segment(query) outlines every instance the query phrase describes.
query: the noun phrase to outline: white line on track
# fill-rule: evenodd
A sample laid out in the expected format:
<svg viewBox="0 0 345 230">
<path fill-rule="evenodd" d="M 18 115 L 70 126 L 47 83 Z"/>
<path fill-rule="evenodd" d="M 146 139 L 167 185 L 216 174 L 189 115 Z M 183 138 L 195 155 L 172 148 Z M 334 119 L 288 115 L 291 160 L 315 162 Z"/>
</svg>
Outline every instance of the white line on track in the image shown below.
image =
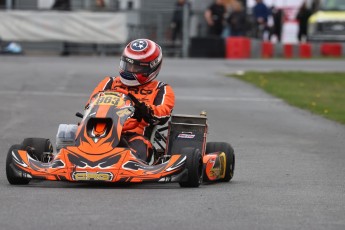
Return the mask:
<svg viewBox="0 0 345 230">
<path fill-rule="evenodd" d="M 279 102 L 283 101 L 281 99 L 271 98 L 246 97 L 224 97 L 216 96 L 218 97 L 208 96 L 180 96 L 176 95 L 176 99 L 178 100 L 187 101 L 231 101 L 260 102 Z M 81 93 L 74 93 L 58 92 L 36 91 L 16 91 L 2 90 L 1 92 L 0 90 L 0 95 L 12 95 L 33 96 L 51 96 L 72 97 L 80 97 L 85 98 L 89 97 L 89 94 Z"/>
</svg>

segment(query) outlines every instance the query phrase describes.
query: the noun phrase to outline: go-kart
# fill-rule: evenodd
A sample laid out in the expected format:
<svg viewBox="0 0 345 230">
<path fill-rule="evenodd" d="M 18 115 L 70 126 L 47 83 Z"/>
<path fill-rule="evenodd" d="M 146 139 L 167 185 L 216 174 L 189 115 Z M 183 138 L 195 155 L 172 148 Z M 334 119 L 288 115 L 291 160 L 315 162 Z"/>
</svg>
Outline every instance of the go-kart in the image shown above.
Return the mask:
<svg viewBox="0 0 345 230">
<path fill-rule="evenodd" d="M 205 113 L 197 116 L 183 115 L 173 115 L 167 125 L 162 127 L 153 127 L 150 140 L 153 145 L 154 153 L 150 162 L 146 162 L 136 157 L 131 151 L 126 141 L 122 137 L 122 133 L 133 128 L 124 126 L 125 122 L 134 115 L 135 108 L 133 99 L 125 90 L 119 91 L 107 91 L 98 93 L 83 114 L 77 113 L 82 119 L 78 125 L 72 124 L 60 124 L 57 135 L 56 142 L 57 153 L 53 153 L 53 148 L 49 139 L 41 138 L 27 138 L 20 144 L 11 146 L 8 152 L 6 163 L 6 172 L 9 183 L 15 185 L 28 184 L 31 179 L 79 182 L 100 182 L 123 183 L 150 182 L 178 182 L 181 187 L 197 187 L 204 181 L 230 181 L 233 177 L 235 166 L 235 157 L 233 148 L 227 143 L 219 142 L 206 143 L 207 129 L 207 118 Z"/>
</svg>

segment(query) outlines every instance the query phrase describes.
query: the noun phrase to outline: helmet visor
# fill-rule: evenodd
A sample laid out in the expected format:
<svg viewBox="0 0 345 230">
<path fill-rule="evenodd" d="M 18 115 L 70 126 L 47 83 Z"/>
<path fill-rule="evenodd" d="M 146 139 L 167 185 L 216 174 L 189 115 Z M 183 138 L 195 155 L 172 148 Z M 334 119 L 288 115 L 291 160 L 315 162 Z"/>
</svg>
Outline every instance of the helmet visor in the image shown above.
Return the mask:
<svg viewBox="0 0 345 230">
<path fill-rule="evenodd" d="M 145 74 L 149 73 L 151 69 L 149 64 L 147 63 L 138 63 L 134 61 L 131 63 L 130 61 L 124 60 L 121 59 L 120 64 L 120 68 L 125 71 L 128 72 L 138 74 Z"/>
</svg>

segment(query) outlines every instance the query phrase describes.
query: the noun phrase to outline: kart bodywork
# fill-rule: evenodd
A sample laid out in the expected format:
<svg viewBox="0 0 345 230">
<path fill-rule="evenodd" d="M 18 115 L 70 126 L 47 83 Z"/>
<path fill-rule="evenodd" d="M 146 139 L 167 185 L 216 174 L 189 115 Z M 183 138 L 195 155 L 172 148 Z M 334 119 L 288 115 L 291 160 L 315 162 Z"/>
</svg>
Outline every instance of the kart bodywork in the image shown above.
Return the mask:
<svg viewBox="0 0 345 230">
<path fill-rule="evenodd" d="M 58 152 L 54 154 L 49 140 L 42 138 L 26 138 L 21 145 L 13 145 L 8 152 L 6 164 L 6 170 L 8 181 L 12 184 L 27 184 L 32 179 L 80 182 L 110 182 L 115 183 L 134 182 L 179 182 L 182 187 L 198 187 L 202 181 L 215 181 L 220 180 L 229 181 L 233 175 L 235 160 L 233 149 L 223 151 L 218 148 L 224 148 L 224 143 L 211 148 L 212 152 L 206 152 L 209 144 L 206 144 L 207 128 L 207 119 L 205 115 L 196 116 L 182 115 L 173 115 L 166 127 L 155 127 L 150 138 L 154 148 L 154 153 L 151 162 L 144 162 L 136 157 L 121 136 L 124 124 L 134 114 L 134 103 L 124 92 L 101 92 L 94 99 L 86 110 L 79 125 L 60 125 L 57 136 L 57 146 Z"/>
</svg>

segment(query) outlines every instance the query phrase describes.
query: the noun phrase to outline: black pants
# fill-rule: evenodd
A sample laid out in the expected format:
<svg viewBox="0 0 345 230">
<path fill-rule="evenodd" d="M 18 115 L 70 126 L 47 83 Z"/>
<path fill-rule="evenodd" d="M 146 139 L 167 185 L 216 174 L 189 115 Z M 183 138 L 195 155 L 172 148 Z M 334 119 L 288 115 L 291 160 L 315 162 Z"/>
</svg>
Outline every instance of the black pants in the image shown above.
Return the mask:
<svg viewBox="0 0 345 230">
<path fill-rule="evenodd" d="M 140 159 L 147 162 L 151 159 L 153 151 L 151 142 L 145 136 L 135 133 L 126 133 L 122 134 L 124 139 L 125 139 L 134 155 Z"/>
</svg>

